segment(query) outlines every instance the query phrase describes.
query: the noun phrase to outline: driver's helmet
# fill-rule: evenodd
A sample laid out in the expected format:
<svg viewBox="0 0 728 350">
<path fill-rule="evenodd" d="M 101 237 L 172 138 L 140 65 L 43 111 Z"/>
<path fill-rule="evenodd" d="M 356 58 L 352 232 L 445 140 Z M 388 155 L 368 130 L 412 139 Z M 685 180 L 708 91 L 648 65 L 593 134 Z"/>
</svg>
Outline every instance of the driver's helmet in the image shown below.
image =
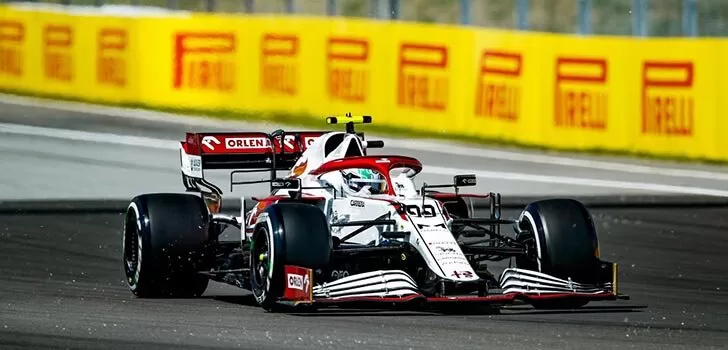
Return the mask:
<svg viewBox="0 0 728 350">
<path fill-rule="evenodd" d="M 364 189 L 368 190 L 369 194 L 385 194 L 387 190 L 387 185 L 386 180 L 379 172 L 364 168 L 358 168 L 343 170 L 342 174 L 344 178 L 344 182 L 352 192 L 358 193 Z"/>
</svg>

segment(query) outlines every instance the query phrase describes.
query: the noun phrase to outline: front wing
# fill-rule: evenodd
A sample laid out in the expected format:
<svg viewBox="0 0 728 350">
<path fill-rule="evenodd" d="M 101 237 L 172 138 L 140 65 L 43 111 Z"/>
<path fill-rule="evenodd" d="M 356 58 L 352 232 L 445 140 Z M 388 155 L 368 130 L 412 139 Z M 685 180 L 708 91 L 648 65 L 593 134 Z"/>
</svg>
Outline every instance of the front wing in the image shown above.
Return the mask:
<svg viewBox="0 0 728 350">
<path fill-rule="evenodd" d="M 629 299 L 627 295 L 619 294 L 617 290 L 617 265 L 613 264 L 612 281 L 598 285 L 585 285 L 532 271 L 508 268 L 501 275 L 499 292 L 482 296 L 470 295 L 460 295 L 433 297 L 421 294 L 412 278 L 403 271 L 395 270 L 373 271 L 349 276 L 332 282 L 314 286 L 312 278 L 313 274 L 310 269 L 287 265 L 285 269 L 288 280 L 282 303 L 293 306 L 303 304 L 322 306 L 364 306 L 389 304 L 436 305 L 465 303 L 497 306 L 521 303 L 532 304 L 548 302 L 582 302 Z M 290 283 L 292 276 L 300 275 L 308 277 L 303 285 Z"/>
</svg>

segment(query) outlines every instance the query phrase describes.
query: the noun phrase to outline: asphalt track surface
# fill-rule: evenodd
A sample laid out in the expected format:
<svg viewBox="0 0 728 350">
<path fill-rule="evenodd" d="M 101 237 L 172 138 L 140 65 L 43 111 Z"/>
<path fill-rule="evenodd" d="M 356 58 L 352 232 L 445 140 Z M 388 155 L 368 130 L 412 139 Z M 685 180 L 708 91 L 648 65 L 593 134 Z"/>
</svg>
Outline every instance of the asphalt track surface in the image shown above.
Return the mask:
<svg viewBox="0 0 728 350">
<path fill-rule="evenodd" d="M 683 196 L 658 199 L 674 203 L 670 206 L 654 204 L 654 196 L 637 206 L 629 195 L 632 189 L 532 182 L 526 180 L 496 181 L 496 189 L 515 195 L 531 192 L 544 195 L 619 194 L 623 197 L 588 201 L 598 226 L 604 259 L 620 262 L 620 290 L 633 298 L 627 301 L 593 303 L 578 311 L 537 311 L 525 306 L 509 307 L 498 313 L 483 308 L 464 314 L 440 314 L 427 312 L 339 310 L 297 315 L 267 314 L 257 307 L 246 291 L 214 283 L 202 299 L 146 300 L 133 297 L 124 284 L 121 262 L 121 215 L 118 201 L 99 203 L 15 203 L 15 199 L 105 198 L 124 199 L 136 193 L 161 190 L 179 191 L 179 174 L 174 153 L 168 150 L 105 144 L 52 137 L 4 133 L 0 139 L 3 161 L 0 203 L 0 349 L 27 348 L 256 348 L 398 348 L 611 349 L 684 349 L 725 348 L 728 344 L 728 239 L 728 206 L 725 199 L 691 198 L 692 203 L 713 203 L 689 206 Z M 641 184 L 648 183 L 723 191 L 728 188 L 717 176 L 724 170 L 714 167 L 681 166 L 692 176 L 661 176 L 616 171 L 608 172 L 582 167 L 568 168 L 520 161 L 488 160 L 487 166 L 473 162 L 481 157 L 421 152 L 422 161 L 442 167 L 469 167 L 530 174 L 573 175 Z M 105 119 L 76 112 L 53 112 L 49 109 L 0 104 L 0 123 L 123 134 L 174 140 L 189 126 L 173 126 L 158 122 Z M 649 166 L 675 168 L 679 166 L 652 162 Z M 448 175 L 431 176 L 433 181 L 448 180 Z M 505 216 L 517 216 L 518 209 L 508 209 Z M 497 274 L 503 266 L 497 263 L 492 269 Z M 646 164 L 621 159 L 622 164 Z"/>
<path fill-rule="evenodd" d="M 121 261 L 121 215 L 113 212 L 60 213 L 6 212 L 0 215 L 0 277 L 4 286 L 0 290 L 0 348 L 161 348 L 211 348 L 290 349 L 339 348 L 560 349 L 685 349 L 724 348 L 728 342 L 728 274 L 727 207 L 698 208 L 592 209 L 598 225 L 604 258 L 620 262 L 620 289 L 632 297 L 629 301 L 591 303 L 579 311 L 537 311 L 525 306 L 513 306 L 496 313 L 486 309 L 474 309 L 465 314 L 381 310 L 369 311 L 333 309 L 311 314 L 268 314 L 255 306 L 247 291 L 214 283 L 201 299 L 144 300 L 133 297 L 124 284 Z M 512 217 L 518 212 L 510 208 L 505 214 Z"/>
</svg>

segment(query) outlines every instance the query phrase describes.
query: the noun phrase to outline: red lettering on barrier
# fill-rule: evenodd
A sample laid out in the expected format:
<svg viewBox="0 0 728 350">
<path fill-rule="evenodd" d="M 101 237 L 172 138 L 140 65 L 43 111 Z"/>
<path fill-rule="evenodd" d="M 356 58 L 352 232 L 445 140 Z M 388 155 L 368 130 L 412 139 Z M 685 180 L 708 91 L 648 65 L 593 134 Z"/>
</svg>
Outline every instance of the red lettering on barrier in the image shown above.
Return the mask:
<svg viewBox="0 0 728 350">
<path fill-rule="evenodd" d="M 605 59 L 578 58 L 560 58 L 556 61 L 555 98 L 554 103 L 555 107 L 554 122 L 557 127 L 602 130 L 607 128 L 608 104 L 608 98 L 606 90 L 607 74 L 607 63 Z M 569 69 L 597 70 L 588 72 L 574 72 Z"/>
<path fill-rule="evenodd" d="M 175 34 L 175 42 L 173 88 L 178 89 L 186 88 L 204 90 L 214 90 L 224 92 L 229 92 L 235 89 L 235 65 L 234 55 L 236 51 L 235 33 L 229 32 L 198 32 L 192 33 L 186 32 Z"/>
<path fill-rule="evenodd" d="M 447 47 L 439 45 L 402 43 L 400 47 L 400 54 L 398 88 L 398 105 L 436 111 L 441 111 L 447 109 L 449 97 L 449 79 L 447 75 L 448 61 L 448 52 Z M 409 55 L 425 54 L 436 57 L 413 57 Z"/>
<path fill-rule="evenodd" d="M 369 83 L 369 72 L 366 66 L 369 55 L 369 44 L 367 40 L 348 38 L 330 38 L 327 46 L 328 90 L 330 97 L 353 102 L 363 102 L 367 99 Z"/>
<path fill-rule="evenodd" d="M 694 97 L 685 92 L 692 89 L 694 81 L 694 66 L 692 62 L 666 62 L 648 61 L 643 63 L 642 112 L 642 134 L 654 134 L 688 136 L 693 135 L 694 125 Z M 665 79 L 659 79 L 649 74 L 664 73 L 681 74 L 683 77 L 669 77 Z"/>
<path fill-rule="evenodd" d="M 521 76 L 522 68 L 522 55 L 519 53 L 485 50 L 481 58 L 480 69 L 477 83 L 476 96 L 475 115 L 510 121 L 517 120 L 519 113 L 521 88 L 517 80 Z"/>
<path fill-rule="evenodd" d="M 44 28 L 43 37 L 44 48 L 43 52 L 44 60 L 44 76 L 49 79 L 67 82 L 73 81 L 73 66 L 72 49 L 73 41 L 73 31 L 71 27 L 66 25 L 48 25 Z"/>
<path fill-rule="evenodd" d="M 23 60 L 22 47 L 25 37 L 25 28 L 22 23 L 13 21 L 0 21 L 0 74 L 6 74 L 11 76 L 20 77 L 23 75 L 22 64 Z"/>
<path fill-rule="evenodd" d="M 297 66 L 296 59 L 299 49 L 299 37 L 290 35 L 265 34 L 261 40 L 261 72 L 262 76 L 261 83 L 261 91 L 271 93 L 281 93 L 287 95 L 295 95 L 297 92 Z"/>
<path fill-rule="evenodd" d="M 126 30 L 113 28 L 104 28 L 99 31 L 98 36 L 97 71 L 97 82 L 100 84 L 106 84 L 121 87 L 126 86 L 127 78 L 126 62 L 127 62 L 125 55 L 128 44 L 128 34 Z"/>
</svg>

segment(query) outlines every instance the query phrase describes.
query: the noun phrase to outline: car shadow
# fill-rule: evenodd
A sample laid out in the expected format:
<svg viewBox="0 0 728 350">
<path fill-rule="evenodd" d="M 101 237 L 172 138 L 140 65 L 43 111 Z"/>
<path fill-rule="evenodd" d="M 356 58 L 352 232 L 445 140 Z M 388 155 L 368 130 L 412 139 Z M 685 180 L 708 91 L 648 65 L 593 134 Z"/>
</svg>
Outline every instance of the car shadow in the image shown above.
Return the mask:
<svg viewBox="0 0 728 350">
<path fill-rule="evenodd" d="M 521 315 L 538 315 L 561 314 L 580 314 L 603 313 L 624 313 L 643 312 L 642 310 L 647 308 L 647 305 L 611 305 L 589 306 L 583 306 L 579 308 L 571 309 L 540 309 L 534 308 L 528 305 L 520 305 L 516 306 L 510 306 L 500 309 L 504 312 L 500 314 L 504 316 Z"/>
<path fill-rule="evenodd" d="M 285 308 L 280 311 L 288 315 L 304 317 L 349 317 L 366 315 L 371 316 L 393 316 L 397 317 L 408 316 L 441 316 L 445 315 L 456 316 L 490 316 L 494 315 L 503 316 L 528 315 L 573 314 L 620 313 L 627 313 L 640 312 L 648 307 L 644 305 L 611 305 L 585 306 L 575 309 L 537 309 L 529 305 L 513 305 L 498 307 L 483 305 L 470 305 L 464 304 L 443 306 L 435 308 L 412 304 L 412 305 L 403 304 L 386 307 L 376 306 L 363 308 L 334 306 L 314 308 L 307 307 Z M 209 296 L 210 299 L 242 306 L 259 307 L 252 294 L 248 295 L 220 296 Z"/>
<path fill-rule="evenodd" d="M 259 307 L 253 295 L 249 294 L 247 295 L 234 295 L 212 296 L 208 296 L 207 298 L 217 301 L 244 306 L 255 307 Z"/>
</svg>

